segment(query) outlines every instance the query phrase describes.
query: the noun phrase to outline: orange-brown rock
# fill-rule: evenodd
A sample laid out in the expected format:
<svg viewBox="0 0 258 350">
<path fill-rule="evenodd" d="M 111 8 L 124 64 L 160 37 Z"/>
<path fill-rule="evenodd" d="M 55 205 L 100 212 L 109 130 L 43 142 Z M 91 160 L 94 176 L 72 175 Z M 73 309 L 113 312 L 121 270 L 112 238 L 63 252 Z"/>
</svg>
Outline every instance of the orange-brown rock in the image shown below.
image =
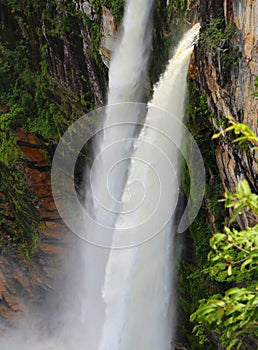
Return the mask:
<svg viewBox="0 0 258 350">
<path fill-rule="evenodd" d="M 65 255 L 66 249 L 65 243 L 67 230 L 60 218 L 55 205 L 52 195 L 50 173 L 50 167 L 48 163 L 44 144 L 34 135 L 27 133 L 23 129 L 19 129 L 16 133 L 18 143 L 24 155 L 25 165 L 23 169 L 29 188 L 34 194 L 36 198 L 36 206 L 41 216 L 41 222 L 39 226 L 40 237 L 37 247 L 31 260 L 27 261 L 18 257 L 11 248 L 9 252 L 0 257 L 0 331 L 8 327 L 13 327 L 18 326 L 26 309 L 26 304 L 35 303 L 39 303 L 44 300 L 46 291 L 52 288 L 56 280 L 60 279 L 62 274 L 62 260 Z"/>
<path fill-rule="evenodd" d="M 197 73 L 195 78 L 207 97 L 210 109 L 214 112 L 215 118 L 210 119 L 216 129 L 220 131 L 224 128 L 222 126 L 227 116 L 233 116 L 236 122 L 245 123 L 258 135 L 257 114 L 258 116 L 258 105 L 257 100 L 253 96 L 255 86 L 254 81 L 258 74 L 258 34 L 256 29 L 258 21 L 258 5 L 257 1 L 244 0 L 220 0 L 216 3 L 209 0 L 200 1 L 201 21 L 208 21 L 220 16 L 221 8 L 224 8 L 224 15 L 228 24 L 234 24 L 236 27 L 236 33 L 230 41 L 234 48 L 238 48 L 239 52 L 239 57 L 235 59 L 235 64 L 230 66 L 224 66 L 219 54 L 219 47 L 216 55 L 212 54 L 210 48 L 199 45 L 195 51 L 195 60 L 197 67 Z M 258 191 L 257 170 L 257 160 L 254 152 L 242 149 L 226 139 L 220 138 L 217 142 L 216 158 L 222 181 L 224 188 L 234 192 L 239 181 L 245 178 L 247 179 L 253 191 Z M 242 227 L 247 224 L 248 220 L 243 218 L 238 221 Z M 232 52 L 227 52 L 227 55 L 232 55 Z"/>
<path fill-rule="evenodd" d="M 103 6 L 102 9 L 102 25 L 101 23 L 102 31 L 102 36 L 99 51 L 103 62 L 108 68 L 111 55 L 112 52 L 114 47 L 115 41 L 115 37 L 117 33 L 115 24 L 114 22 L 114 18 L 111 12 L 107 7 Z"/>
</svg>

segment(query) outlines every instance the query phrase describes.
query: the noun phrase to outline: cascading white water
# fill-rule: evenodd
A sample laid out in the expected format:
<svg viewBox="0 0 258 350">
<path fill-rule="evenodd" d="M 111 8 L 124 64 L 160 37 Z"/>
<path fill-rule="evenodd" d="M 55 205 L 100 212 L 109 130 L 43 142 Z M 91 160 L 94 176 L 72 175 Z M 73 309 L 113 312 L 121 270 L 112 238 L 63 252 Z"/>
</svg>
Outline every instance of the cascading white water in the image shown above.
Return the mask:
<svg viewBox="0 0 258 350">
<path fill-rule="evenodd" d="M 112 127 L 115 118 L 114 109 L 107 108 L 106 118 L 104 122 L 104 136 L 100 136 L 96 151 L 100 156 L 91 170 L 91 192 L 88 188 L 86 206 L 91 215 L 104 224 L 113 227 L 117 225 L 112 237 L 101 238 L 104 245 L 121 246 L 136 246 L 130 248 L 110 251 L 80 241 L 81 266 L 72 265 L 70 272 L 75 275 L 79 267 L 80 281 L 70 286 L 70 294 L 75 300 L 76 308 L 73 301 L 68 300 L 70 309 L 59 317 L 58 332 L 54 329 L 49 339 L 42 338 L 41 330 L 37 330 L 12 334 L 13 339 L 5 339 L 0 343 L 1 350 L 57 350 L 164 350 L 169 349 L 173 326 L 173 307 L 171 310 L 171 286 L 173 275 L 173 266 L 172 262 L 173 242 L 171 234 L 172 222 L 170 217 L 177 200 L 177 181 L 166 161 L 171 160 L 176 172 L 180 172 L 177 152 L 171 146 L 170 141 L 161 137 L 160 132 L 166 132 L 171 139 L 176 138 L 179 144 L 182 135 L 180 130 L 173 130 L 173 120 L 167 119 L 167 113 L 158 110 L 155 106 L 170 112 L 178 118 L 182 118 L 186 81 L 186 73 L 195 35 L 199 32 L 196 26 L 183 40 L 176 54 L 169 64 L 167 71 L 156 87 L 152 102 L 149 106 L 145 125 L 134 148 L 133 158 L 128 175 L 127 173 L 133 145 L 129 138 L 134 136 L 139 115 L 143 111 L 139 105 L 119 105 L 115 110 L 119 122 L 121 113 L 133 124 L 127 127 Z M 151 41 L 150 18 L 153 0 L 129 0 L 126 4 L 123 33 L 111 61 L 108 104 L 141 101 L 144 88 L 146 71 Z M 125 212 L 131 210 L 125 206 L 132 201 L 127 200 L 135 180 L 145 185 L 146 193 L 145 201 L 138 211 L 133 211 L 128 215 L 121 215 L 117 218 L 116 212 L 123 198 Z M 141 232 L 142 222 L 157 209 L 153 204 L 160 191 L 156 170 L 160 176 L 161 184 L 167 179 L 167 189 L 162 193 L 158 212 L 160 216 L 148 223 Z M 95 242 L 97 233 L 87 225 L 85 239 Z M 114 141 L 125 138 L 130 140 L 122 147 L 113 147 Z M 132 225 L 131 235 L 122 236 L 116 232 Z M 110 166 L 120 159 L 125 159 L 109 177 Z M 147 160 L 152 170 L 143 163 L 137 162 L 137 158 Z M 114 151 L 106 153 L 110 145 Z M 111 177 L 108 187 L 105 180 Z M 160 156 L 160 151 L 169 157 Z M 166 221 L 166 227 L 161 226 Z"/>
<path fill-rule="evenodd" d="M 174 260 L 172 255 L 173 249 L 172 219 L 168 220 L 173 212 L 177 201 L 178 192 L 177 175 L 180 164 L 173 142 L 179 146 L 182 132 L 173 118 L 169 117 L 165 111 L 172 113 L 179 120 L 183 120 L 186 85 L 186 77 L 190 56 L 200 27 L 198 23 L 183 38 L 174 56 L 169 63 L 166 71 L 155 89 L 153 99 L 149 107 L 145 125 L 137 141 L 133 155 L 129 174 L 123 197 L 125 215 L 121 213 L 117 220 L 112 243 L 114 248 L 122 245 L 127 246 L 134 242 L 138 242 L 135 247 L 111 251 L 107 265 L 103 295 L 106 305 L 105 321 L 103 331 L 100 350 L 155 350 L 159 349 L 166 350 L 171 349 L 172 334 L 175 329 L 174 319 L 175 315 L 175 299 L 171 298 Z M 140 182 L 145 188 L 145 199 L 135 211 L 131 211 L 127 206 L 129 193 L 136 198 L 136 193 L 132 193 L 132 185 L 135 181 Z M 120 229 L 132 227 L 126 235 L 122 234 Z M 175 173 L 169 172 L 172 162 Z M 146 226 L 142 227 L 144 219 L 148 221 Z M 159 203 L 159 209 L 155 208 L 157 199 Z M 150 221 L 148 215 L 154 215 Z M 158 190 L 157 186 L 164 186 Z M 159 177 L 157 181 L 155 172 Z"/>
<path fill-rule="evenodd" d="M 152 28 L 150 28 L 152 21 L 151 17 L 153 0 L 127 0 L 124 15 L 122 35 L 118 43 L 111 60 L 109 74 L 109 82 L 108 105 L 106 108 L 106 114 L 103 126 L 104 133 L 99 137 L 98 142 L 94 144 L 96 148 L 95 153 L 98 157 L 90 171 L 90 188 L 86 188 L 86 192 L 90 193 L 86 201 L 87 210 L 100 222 L 110 225 L 114 219 L 116 213 L 115 208 L 122 194 L 124 182 L 127 170 L 126 164 L 113 170 L 118 172 L 109 176 L 110 167 L 117 161 L 124 159 L 131 155 L 130 142 L 120 147 L 112 148 L 112 152 L 105 152 L 115 141 L 123 139 L 128 139 L 134 136 L 135 128 L 138 118 L 137 108 L 132 107 L 130 108 L 120 103 L 142 101 L 147 72 L 152 35 Z M 132 123 L 126 127 L 117 125 L 121 119 L 121 115 Z M 121 104 L 114 109 L 108 107 L 112 104 Z M 110 215 L 112 205 L 113 205 L 114 215 Z M 110 179 L 109 185 L 103 179 Z M 111 199 L 116 199 L 113 204 Z M 110 210 L 104 210 L 107 206 Z M 87 232 L 91 230 L 86 227 Z M 112 178 L 117 180 L 112 182 Z M 115 123 L 116 127 L 112 127 Z M 97 235 L 94 231 L 93 235 Z"/>
<path fill-rule="evenodd" d="M 132 141 L 128 140 L 126 144 L 114 146 L 115 141 L 123 139 L 129 139 L 134 136 L 138 115 L 137 107 L 118 105 L 115 110 L 106 106 L 106 113 L 103 127 L 104 131 L 98 138 L 95 151 L 96 158 L 90 172 L 90 183 L 86 188 L 86 209 L 96 221 L 113 228 L 117 210 L 122 194 L 128 166 L 128 159 L 132 152 Z M 151 19 L 153 0 L 127 0 L 126 4 L 121 38 L 119 39 L 111 60 L 109 74 L 109 82 L 108 105 L 126 102 L 142 100 L 147 73 L 148 63 L 152 38 Z M 84 349 L 85 345 L 90 350 L 98 349 L 104 318 L 105 306 L 101 293 L 104 284 L 105 274 L 105 268 L 110 250 L 80 241 L 81 262 L 83 269 L 78 289 L 82 291 L 78 294 L 81 315 L 79 329 L 83 334 L 82 341 L 84 345 L 78 349 Z M 85 221 L 85 233 L 84 237 L 89 242 L 101 240 L 101 245 L 109 246 L 111 238 L 110 236 L 104 237 L 101 231 L 96 230 L 95 225 L 91 226 L 91 222 Z M 111 126 L 120 122 L 121 114 L 133 124 L 125 126 Z M 122 160 L 120 166 L 114 168 L 114 172 L 109 177 L 109 172 L 113 164 Z"/>
</svg>

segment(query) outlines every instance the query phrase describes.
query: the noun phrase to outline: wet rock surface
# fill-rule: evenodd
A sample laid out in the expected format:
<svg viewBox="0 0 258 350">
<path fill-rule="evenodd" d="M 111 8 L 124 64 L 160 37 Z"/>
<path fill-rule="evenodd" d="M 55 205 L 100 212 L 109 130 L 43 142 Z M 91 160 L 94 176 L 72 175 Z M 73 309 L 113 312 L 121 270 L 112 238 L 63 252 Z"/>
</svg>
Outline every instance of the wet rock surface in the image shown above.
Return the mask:
<svg viewBox="0 0 258 350">
<path fill-rule="evenodd" d="M 107 7 L 103 6 L 102 9 L 102 21 L 101 26 L 102 32 L 102 36 L 100 44 L 100 52 L 102 59 L 103 63 L 108 67 L 109 67 L 109 65 L 111 54 L 114 49 L 115 41 L 115 37 L 117 33 L 116 27 L 114 22 L 114 18 L 111 12 Z"/>
</svg>

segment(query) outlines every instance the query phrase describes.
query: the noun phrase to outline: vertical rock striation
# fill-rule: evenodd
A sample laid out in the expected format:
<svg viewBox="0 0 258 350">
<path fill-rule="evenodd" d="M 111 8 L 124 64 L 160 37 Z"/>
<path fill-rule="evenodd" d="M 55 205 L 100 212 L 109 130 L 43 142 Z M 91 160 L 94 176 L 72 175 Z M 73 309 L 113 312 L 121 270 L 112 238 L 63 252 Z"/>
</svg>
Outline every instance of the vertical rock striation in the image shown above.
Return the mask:
<svg viewBox="0 0 258 350">
<path fill-rule="evenodd" d="M 258 2 L 251 0 L 224 0 L 216 1 L 202 0 L 200 4 L 200 19 L 203 24 L 207 22 L 214 23 L 218 18 L 225 20 L 226 26 L 232 30 L 232 34 L 226 35 L 214 43 L 215 48 L 205 39 L 200 43 L 195 51 L 195 62 L 197 66 L 197 74 L 196 79 L 198 84 L 207 96 L 209 106 L 215 115 L 211 120 L 216 130 L 222 130 L 227 116 L 231 116 L 238 122 L 246 124 L 257 134 L 257 123 L 258 107 L 257 100 L 253 96 L 255 79 L 258 75 L 258 33 L 257 29 L 258 17 Z M 255 153 L 242 149 L 224 139 L 218 141 L 216 149 L 216 157 L 222 181 L 225 188 L 233 192 L 240 179 L 247 178 L 254 193 L 258 190 L 257 183 L 257 166 Z M 247 223 L 247 218 L 238 221 L 243 228 Z M 216 26 L 214 25 L 213 35 L 216 36 Z"/>
</svg>

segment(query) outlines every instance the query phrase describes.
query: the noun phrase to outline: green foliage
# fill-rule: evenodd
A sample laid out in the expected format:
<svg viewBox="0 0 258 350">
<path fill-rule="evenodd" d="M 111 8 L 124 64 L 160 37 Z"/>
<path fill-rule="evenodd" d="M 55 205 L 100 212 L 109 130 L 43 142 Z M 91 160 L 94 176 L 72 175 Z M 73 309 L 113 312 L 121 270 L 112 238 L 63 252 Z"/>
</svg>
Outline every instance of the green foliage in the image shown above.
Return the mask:
<svg viewBox="0 0 258 350">
<path fill-rule="evenodd" d="M 253 94 L 251 95 L 256 99 L 258 99 L 258 77 L 256 77 L 255 80 L 255 90 Z"/>
<path fill-rule="evenodd" d="M 41 134 L 45 138 L 59 138 L 59 122 L 63 120 L 63 115 L 55 104 L 48 101 L 44 93 L 45 88 L 45 67 L 44 60 L 41 62 L 42 74 L 33 73 L 29 67 L 27 47 L 23 45 L 18 45 L 16 49 L 11 51 L 2 45 L 2 56 L 0 56 L 0 104 L 8 106 L 7 111 L 0 110 L 0 128 L 3 130 L 10 128 L 14 128 L 23 127 L 32 132 Z"/>
<path fill-rule="evenodd" d="M 211 329 L 215 329 L 222 333 L 221 340 L 223 345 L 229 350 L 237 345 L 237 349 L 240 349 L 243 340 L 246 334 L 247 335 L 255 334 L 258 324 L 257 320 L 258 314 L 258 288 L 255 290 L 251 290 L 244 288 L 239 288 L 235 287 L 227 291 L 224 296 L 215 295 L 207 300 L 204 305 L 201 305 L 197 311 L 190 316 L 192 321 L 197 321 L 208 324 Z M 200 331 L 198 326 L 195 329 L 196 332 Z"/>
<path fill-rule="evenodd" d="M 203 325 L 198 325 L 198 332 L 193 334 L 192 331 L 193 326 L 189 321 L 190 316 L 198 307 L 200 298 L 204 299 L 215 292 L 218 292 L 218 283 L 202 270 L 208 268 L 207 255 L 210 250 L 209 241 L 214 231 L 222 229 L 225 211 L 222 203 L 218 202 L 223 192 L 223 189 L 218 171 L 216 165 L 215 152 L 214 145 L 210 141 L 213 134 L 213 128 L 210 120 L 213 115 L 209 109 L 206 97 L 191 81 L 189 84 L 189 102 L 187 114 L 187 127 L 197 142 L 203 156 L 206 167 L 206 175 L 207 181 L 204 201 L 197 217 L 189 229 L 191 238 L 188 235 L 187 244 L 192 238 L 191 247 L 186 253 L 186 257 L 180 260 L 180 279 L 179 283 L 180 293 L 180 328 L 187 342 L 187 348 L 190 350 L 206 350 L 215 348 L 209 341 Z M 183 172 L 183 180 L 182 178 L 184 192 L 188 197 L 190 190 L 190 182 L 188 169 L 184 163 Z M 192 147 L 188 140 L 185 140 L 186 154 L 188 154 L 189 162 L 191 165 L 191 158 Z M 212 224 L 209 218 L 214 218 Z"/>
<path fill-rule="evenodd" d="M 204 269 L 204 273 L 208 273 L 210 277 L 222 283 L 229 282 L 235 284 L 234 288 L 227 290 L 224 295 L 218 294 L 214 295 L 210 298 L 201 300 L 199 308 L 191 315 L 191 321 L 199 324 L 199 326 L 194 328 L 196 335 L 200 333 L 200 329 L 205 330 L 206 327 L 211 330 L 216 331 L 220 336 L 222 345 L 226 346 L 227 350 L 234 348 L 240 349 L 246 337 L 252 335 L 258 337 L 258 324 L 257 320 L 258 314 L 258 284 L 257 280 L 258 252 L 258 224 L 240 231 L 235 228 L 224 227 L 224 233 L 216 233 L 210 240 L 210 245 L 212 249 L 208 256 L 211 265 L 208 268 Z M 258 195 L 251 192 L 248 182 L 244 180 L 238 184 L 235 193 L 226 192 L 224 201 L 226 207 L 233 209 L 232 217 L 230 222 L 234 221 L 241 212 L 248 211 L 253 213 L 253 215 L 258 215 Z M 238 125 L 234 124 L 228 131 L 233 130 L 238 134 L 239 132 L 243 133 L 243 137 L 238 138 L 236 142 L 241 142 L 244 140 L 255 142 L 257 137 L 246 127 L 240 124 Z"/>
<path fill-rule="evenodd" d="M 94 58 L 97 63 L 100 63 L 101 57 L 100 59 L 99 49 L 101 37 L 100 25 L 101 25 L 99 16 L 97 20 L 93 21 L 84 13 L 81 13 L 81 17 L 85 26 L 89 29 L 91 40 L 91 46 L 89 50 L 91 50 L 87 53 Z"/>
<path fill-rule="evenodd" d="M 90 0 L 90 2 L 94 8 L 97 12 L 100 12 L 101 8 L 101 6 L 105 6 L 111 10 L 114 17 L 114 21 L 116 25 L 120 25 L 119 24 L 121 21 L 123 13 L 124 5 L 124 0 Z"/>
<path fill-rule="evenodd" d="M 188 117 L 187 124 L 192 135 L 195 139 L 200 149 L 206 165 L 215 173 L 217 169 L 214 154 L 214 145 L 211 144 L 210 140 L 213 134 L 213 129 L 209 119 L 213 117 L 213 113 L 209 110 L 206 96 L 201 92 L 199 88 L 190 83 L 189 86 L 189 99 L 190 101 L 188 111 Z"/>
<path fill-rule="evenodd" d="M 231 25 L 229 26 L 226 24 L 224 16 L 222 17 L 215 18 L 205 26 L 200 36 L 200 42 L 203 43 L 209 47 L 207 48 L 212 48 L 216 49 L 217 48 L 221 45 L 223 41 L 227 41 L 231 40 L 235 33 L 235 28 Z"/>
<path fill-rule="evenodd" d="M 171 48 L 175 47 L 185 31 L 185 22 L 187 14 L 187 1 L 183 0 L 170 0 L 167 6 L 167 0 L 160 0 L 155 3 L 154 10 L 154 21 L 153 44 L 153 50 L 151 56 L 151 68 L 149 74 L 151 85 L 150 89 L 147 93 L 148 100 L 149 98 L 150 100 L 153 92 L 152 89 L 153 85 L 157 82 L 158 78 L 165 68 L 165 64 L 171 56 Z"/>
<path fill-rule="evenodd" d="M 235 121 L 231 118 L 233 117 L 227 117 L 230 122 L 231 126 L 222 131 L 221 131 L 213 136 L 213 139 L 215 139 L 226 133 L 231 132 L 229 131 L 234 131 L 235 135 L 243 134 L 241 135 L 243 136 L 238 137 L 232 141 L 235 143 L 237 143 L 241 145 L 245 143 L 245 142 L 249 142 L 257 146 L 258 142 L 258 137 L 244 124 L 233 122 Z M 258 149 L 258 147 L 256 146 L 252 148 L 253 150 Z"/>
<path fill-rule="evenodd" d="M 43 7 L 41 3 L 42 9 L 42 15 L 41 13 L 42 19 L 48 24 L 45 28 L 46 33 L 50 36 L 57 37 L 62 37 L 63 34 L 69 36 L 73 34 L 73 20 L 78 14 L 75 2 L 66 0 L 62 1 L 62 2 L 54 0 L 48 0 L 47 4 Z"/>
<path fill-rule="evenodd" d="M 67 0 L 62 1 L 50 0 L 46 2 L 6 0 L 7 12 L 7 23 L 5 17 L 1 20 L 0 43 L 0 186 L 0 214 L 1 232 L 0 243 L 1 247 L 11 246 L 20 251 L 23 256 L 30 257 L 38 239 L 38 227 L 40 220 L 40 216 L 36 206 L 36 199 L 29 189 L 29 184 L 24 174 L 24 167 L 23 158 L 13 133 L 16 129 L 21 127 L 33 133 L 38 134 L 45 144 L 54 144 L 53 139 L 57 140 L 74 119 L 94 106 L 94 99 L 93 94 L 89 87 L 90 82 L 84 78 L 80 92 L 71 90 L 57 81 L 55 77 L 50 75 L 49 63 L 53 65 L 56 53 L 62 61 L 63 42 L 67 41 L 74 53 L 76 48 L 82 46 L 80 26 L 81 13 L 77 10 L 75 2 Z M 99 64 L 97 53 L 100 36 L 100 15 L 97 22 L 90 22 L 91 26 L 89 29 L 92 40 L 89 56 Z"/>
<path fill-rule="evenodd" d="M 234 46 L 233 40 L 236 30 L 235 26 L 233 24 L 227 25 L 224 15 L 220 17 L 215 18 L 201 28 L 200 41 L 201 45 L 202 45 L 211 52 L 213 60 L 218 60 L 221 64 L 224 67 L 225 71 L 238 64 L 241 54 L 238 48 Z"/>
<path fill-rule="evenodd" d="M 249 185 L 247 181 L 243 179 L 238 185 L 235 193 L 230 193 L 232 192 L 226 191 L 225 195 L 225 199 L 224 199 L 226 208 L 233 208 L 234 210 L 231 218 L 231 222 L 234 221 L 244 208 L 254 213 L 254 214 L 258 214 L 258 198 L 256 194 L 252 193 Z"/>
<path fill-rule="evenodd" d="M 20 163 L 21 156 L 21 152 L 18 146 L 17 145 L 16 138 L 14 134 L 10 132 L 5 133 L 5 132 L 0 131 L 0 161 L 8 167 L 11 167 L 15 164 L 19 165 Z"/>
<path fill-rule="evenodd" d="M 1 137 L 0 148 L 0 219 L 1 225 L 7 233 L 7 236 L 1 236 L 0 241 L 6 245 L 10 245 L 17 248 L 21 252 L 24 257 L 28 258 L 32 253 L 38 238 L 38 234 L 37 230 L 40 220 L 40 216 L 34 204 L 35 199 L 32 194 L 28 189 L 22 170 L 23 165 L 21 152 L 16 142 L 16 137 L 10 132 L 0 132 Z"/>
<path fill-rule="evenodd" d="M 62 133 L 73 120 L 84 112 L 88 111 L 94 107 L 94 95 L 89 87 L 90 83 L 87 79 L 82 81 L 84 98 L 84 105 L 80 104 L 80 97 L 78 91 L 72 91 L 56 80 L 49 72 L 49 62 L 54 53 L 59 51 L 62 57 L 62 41 L 68 41 L 73 51 L 75 44 L 81 45 L 80 18 L 81 13 L 77 10 L 75 2 L 50 0 L 45 3 L 31 2 L 33 1 L 19 2 L 12 0 L 7 0 L 9 8 L 17 22 L 11 27 L 3 25 L 3 30 L 0 34 L 0 101 L 1 129 L 23 127 L 29 131 L 39 134 L 45 139 L 58 139 Z M 97 45 L 99 41 L 100 31 L 97 27 L 99 23 L 91 22 L 93 29 L 89 28 L 93 43 L 89 55 L 101 66 Z M 25 30 L 21 31 L 19 24 Z"/>
<path fill-rule="evenodd" d="M 205 199 L 199 215 L 190 229 L 197 230 L 193 229 L 196 227 L 200 237 L 200 254 L 202 262 L 205 262 L 209 247 L 209 238 L 212 233 L 210 225 L 207 225 L 207 217 L 214 214 L 215 220 L 214 225 L 220 229 L 224 213 L 223 206 L 218 201 L 223 193 L 223 189 L 216 164 L 215 151 L 214 145 L 210 141 L 213 134 L 213 127 L 209 120 L 213 117 L 213 113 L 209 110 L 206 97 L 197 87 L 190 83 L 189 86 L 189 104 L 187 126 L 198 145 L 201 151 L 206 167 L 206 177 L 208 180 L 206 186 Z M 189 193 L 189 183 L 187 170 L 184 168 L 183 175 L 183 181 L 184 191 L 187 196 Z M 186 150 L 187 154 L 191 155 L 192 146 L 186 143 Z M 195 249 L 199 249 L 198 244 Z M 206 249 L 203 249 L 205 244 Z"/>
<path fill-rule="evenodd" d="M 198 306 L 198 302 L 200 298 L 208 298 L 209 285 L 210 283 L 205 274 L 199 274 L 199 267 L 192 264 L 188 261 L 181 259 L 180 263 L 179 286 L 179 304 L 180 308 L 178 311 L 178 315 L 179 319 L 178 321 L 180 332 L 183 336 L 182 342 L 185 342 L 185 339 L 187 339 L 187 349 L 192 350 L 211 350 L 215 348 L 209 342 L 203 326 L 199 324 L 198 334 L 193 333 L 191 325 L 189 321 L 189 315 L 193 313 Z"/>
<path fill-rule="evenodd" d="M 124 5 L 124 0 L 105 0 L 104 3 L 106 6 L 110 6 L 111 9 L 114 16 L 114 20 L 116 25 L 120 25 L 119 24 L 121 21 L 123 13 Z"/>
<path fill-rule="evenodd" d="M 188 2 L 185 0 L 170 0 L 169 3 L 168 7 L 169 17 L 170 18 L 173 16 L 171 15 L 176 15 L 177 18 L 183 16 L 185 16 L 187 8 L 187 6 Z"/>
<path fill-rule="evenodd" d="M 211 275 L 217 275 L 220 280 L 226 279 L 225 270 L 228 275 L 234 277 L 230 279 L 239 282 L 249 279 L 249 280 L 253 277 L 251 272 L 255 272 L 258 264 L 258 224 L 253 227 L 249 227 L 245 230 L 241 231 L 236 230 L 235 228 L 231 229 L 227 227 L 224 228 L 225 233 L 216 233 L 210 240 L 210 245 L 213 250 L 208 254 L 208 259 L 213 262 L 217 263 L 210 268 Z M 225 207 L 234 209 L 231 217 L 231 222 L 239 215 L 242 210 L 248 210 L 255 215 L 258 215 L 258 196 L 251 191 L 247 181 L 243 180 L 238 185 L 235 193 L 233 195 L 227 191 L 225 195 Z"/>
<path fill-rule="evenodd" d="M 217 275 L 224 271 L 230 276 L 234 275 L 234 280 L 239 281 L 246 280 L 246 273 L 242 274 L 246 269 L 249 272 L 256 270 L 258 263 L 258 225 L 239 232 L 238 230 L 225 227 L 225 233 L 216 233 L 210 240 L 210 245 L 213 250 L 208 254 L 208 259 L 213 262 L 217 263 L 211 267 L 211 274 Z M 213 273 L 215 269 L 216 273 Z"/>
<path fill-rule="evenodd" d="M 21 41 L 14 50 L 8 49 L 5 45 L 1 44 L 0 69 L 0 77 L 4 77 L 0 81 L 0 106 L 3 105 L 7 106 L 6 110 L 0 108 L 0 128 L 3 130 L 11 128 L 23 127 L 32 132 L 38 133 L 47 138 L 58 138 L 59 134 L 59 122 L 63 120 L 62 114 L 56 105 L 48 101 L 45 94 L 47 88 L 46 83 L 46 66 L 44 56 L 42 59 L 41 66 L 42 70 L 41 74 L 34 73 L 30 68 L 28 48 L 25 42 Z"/>
</svg>

